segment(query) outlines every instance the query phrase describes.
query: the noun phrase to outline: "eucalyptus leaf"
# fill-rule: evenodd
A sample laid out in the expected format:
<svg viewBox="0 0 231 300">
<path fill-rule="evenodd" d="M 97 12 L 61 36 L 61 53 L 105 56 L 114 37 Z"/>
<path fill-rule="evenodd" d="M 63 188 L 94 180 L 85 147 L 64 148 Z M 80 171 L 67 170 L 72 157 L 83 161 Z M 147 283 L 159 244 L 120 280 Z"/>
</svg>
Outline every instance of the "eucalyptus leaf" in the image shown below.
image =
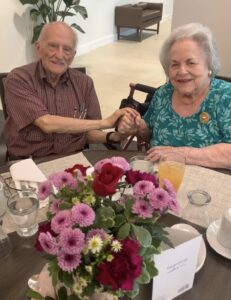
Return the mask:
<svg viewBox="0 0 231 300">
<path fill-rule="evenodd" d="M 142 284 L 146 284 L 150 282 L 151 278 L 149 273 L 146 269 L 145 267 L 142 268 L 142 272 L 141 274 L 137 280 L 138 283 Z"/>
<path fill-rule="evenodd" d="M 129 223 L 125 223 L 125 224 L 121 226 L 119 230 L 117 235 L 118 239 L 122 239 L 126 238 L 129 234 L 130 233 L 131 225 Z"/>
<path fill-rule="evenodd" d="M 156 267 L 155 266 L 154 261 L 148 260 L 149 261 L 145 261 L 146 268 L 149 273 L 149 274 L 151 278 L 158 275 L 158 271 Z"/>
<path fill-rule="evenodd" d="M 139 241 L 142 246 L 146 247 L 151 245 L 152 239 L 152 238 L 148 230 L 141 226 L 137 226 L 133 224 L 132 223 L 132 227 L 134 231 L 134 233 L 138 241 Z"/>
</svg>

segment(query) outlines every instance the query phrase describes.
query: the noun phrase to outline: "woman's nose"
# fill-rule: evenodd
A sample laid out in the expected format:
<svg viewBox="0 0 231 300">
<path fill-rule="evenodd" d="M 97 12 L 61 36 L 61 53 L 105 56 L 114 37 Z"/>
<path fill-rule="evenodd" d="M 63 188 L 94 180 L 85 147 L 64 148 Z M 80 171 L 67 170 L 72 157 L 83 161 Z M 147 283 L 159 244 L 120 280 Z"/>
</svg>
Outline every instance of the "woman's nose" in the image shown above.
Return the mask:
<svg viewBox="0 0 231 300">
<path fill-rule="evenodd" d="M 185 64 L 180 64 L 178 71 L 180 74 L 184 74 L 187 73 L 187 69 Z"/>
</svg>

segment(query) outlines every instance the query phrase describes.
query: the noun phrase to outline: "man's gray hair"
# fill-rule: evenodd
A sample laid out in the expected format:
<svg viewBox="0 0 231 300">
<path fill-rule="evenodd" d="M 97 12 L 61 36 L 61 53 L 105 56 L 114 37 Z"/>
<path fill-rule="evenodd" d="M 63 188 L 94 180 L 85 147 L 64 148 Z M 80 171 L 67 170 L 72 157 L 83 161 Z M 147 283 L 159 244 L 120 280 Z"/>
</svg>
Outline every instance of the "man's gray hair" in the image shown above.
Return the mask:
<svg viewBox="0 0 231 300">
<path fill-rule="evenodd" d="M 220 64 L 216 44 L 213 36 L 211 30 L 207 27 L 199 23 L 190 23 L 179 27 L 172 31 L 169 37 L 167 38 L 162 46 L 159 57 L 161 63 L 166 75 L 168 76 L 169 70 L 170 56 L 169 56 L 171 48 L 176 41 L 186 39 L 191 39 L 198 43 L 198 44 L 204 52 L 207 59 L 209 70 L 211 70 L 213 75 L 216 75 L 219 70 Z"/>
</svg>

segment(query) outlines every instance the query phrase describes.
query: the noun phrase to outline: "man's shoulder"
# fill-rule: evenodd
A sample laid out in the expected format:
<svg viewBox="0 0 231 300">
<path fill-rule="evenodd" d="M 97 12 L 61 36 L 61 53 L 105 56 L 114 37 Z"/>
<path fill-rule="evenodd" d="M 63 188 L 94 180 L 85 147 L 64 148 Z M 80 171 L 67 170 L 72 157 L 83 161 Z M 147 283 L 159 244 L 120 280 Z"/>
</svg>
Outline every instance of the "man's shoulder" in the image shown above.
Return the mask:
<svg viewBox="0 0 231 300">
<path fill-rule="evenodd" d="M 20 77 L 31 77 L 31 75 L 35 74 L 35 69 L 36 71 L 38 62 L 33 62 L 35 63 L 32 63 L 21 66 L 15 68 L 10 71 L 7 77 L 9 78 Z"/>
</svg>

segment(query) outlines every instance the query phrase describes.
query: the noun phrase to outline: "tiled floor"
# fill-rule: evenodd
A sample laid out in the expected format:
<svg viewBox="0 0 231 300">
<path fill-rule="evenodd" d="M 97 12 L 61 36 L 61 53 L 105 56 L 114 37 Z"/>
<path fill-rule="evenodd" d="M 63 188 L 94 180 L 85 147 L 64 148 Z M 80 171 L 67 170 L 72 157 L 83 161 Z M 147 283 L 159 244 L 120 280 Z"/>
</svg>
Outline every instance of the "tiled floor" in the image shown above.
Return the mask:
<svg viewBox="0 0 231 300">
<path fill-rule="evenodd" d="M 153 86 L 159 86 L 165 82 L 165 76 L 158 58 L 160 48 L 164 40 L 170 31 L 171 23 L 170 21 L 161 22 L 159 35 L 149 31 L 143 32 L 143 39 L 141 43 L 133 40 L 120 40 L 102 47 L 96 49 L 75 59 L 73 66 L 85 66 L 88 74 L 93 78 L 96 90 L 101 106 L 103 117 L 106 117 L 119 107 L 121 99 L 127 97 L 129 90 L 129 82 L 141 83 Z M 140 94 L 136 94 L 136 98 L 141 100 L 144 95 Z"/>
</svg>

